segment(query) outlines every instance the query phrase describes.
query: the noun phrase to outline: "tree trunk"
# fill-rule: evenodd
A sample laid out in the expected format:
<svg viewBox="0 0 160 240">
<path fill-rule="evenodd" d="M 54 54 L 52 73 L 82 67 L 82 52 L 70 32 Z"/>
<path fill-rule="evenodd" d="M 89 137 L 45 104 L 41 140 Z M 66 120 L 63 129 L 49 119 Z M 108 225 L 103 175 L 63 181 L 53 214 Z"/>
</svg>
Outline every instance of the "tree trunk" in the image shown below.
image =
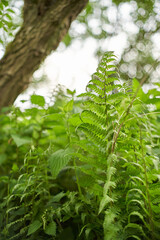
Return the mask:
<svg viewBox="0 0 160 240">
<path fill-rule="evenodd" d="M 0 108 L 4 106 L 8 106 L 12 104 L 20 93 L 24 91 L 28 86 L 35 70 L 37 70 L 40 64 L 51 52 L 51 51 L 56 49 L 63 38 L 67 32 L 72 22 L 86 5 L 89 0 L 24 0 L 24 9 L 23 13 L 24 19 L 22 27 L 16 35 L 14 40 L 10 43 L 6 49 L 6 52 L 4 56 L 0 61 Z"/>
</svg>

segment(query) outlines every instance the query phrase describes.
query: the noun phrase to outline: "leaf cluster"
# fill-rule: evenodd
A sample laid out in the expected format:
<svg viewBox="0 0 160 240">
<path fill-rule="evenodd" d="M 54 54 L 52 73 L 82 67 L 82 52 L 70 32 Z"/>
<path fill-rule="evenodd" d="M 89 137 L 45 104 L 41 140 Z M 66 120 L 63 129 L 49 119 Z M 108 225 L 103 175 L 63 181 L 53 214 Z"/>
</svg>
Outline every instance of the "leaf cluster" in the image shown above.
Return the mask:
<svg viewBox="0 0 160 240">
<path fill-rule="evenodd" d="M 133 79 L 132 88 L 120 82 L 115 63 L 116 58 L 113 52 L 106 52 L 87 86 L 87 91 L 76 98 L 75 91 L 68 90 L 66 95 L 61 89 L 53 95 L 54 103 L 48 106 L 43 97 L 35 94 L 31 96 L 30 101 L 32 105 L 29 109 L 23 110 L 13 107 L 8 114 L 8 109 L 2 109 L 0 117 L 0 201 L 0 236 L 1 240 L 10 239 L 54 239 L 58 240 L 65 239 L 111 240 L 150 239 L 158 240 L 160 235 L 160 193 L 159 189 L 160 169 L 159 163 L 160 153 L 159 147 L 160 129 L 160 116 L 159 91 L 157 87 L 144 93 L 137 80 Z"/>
</svg>

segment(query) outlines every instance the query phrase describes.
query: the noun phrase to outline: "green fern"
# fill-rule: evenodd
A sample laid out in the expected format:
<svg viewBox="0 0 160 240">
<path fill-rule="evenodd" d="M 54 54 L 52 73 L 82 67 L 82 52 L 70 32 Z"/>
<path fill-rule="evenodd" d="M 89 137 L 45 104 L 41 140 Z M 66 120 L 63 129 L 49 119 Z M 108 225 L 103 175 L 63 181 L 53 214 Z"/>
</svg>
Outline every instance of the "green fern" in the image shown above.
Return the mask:
<svg viewBox="0 0 160 240">
<path fill-rule="evenodd" d="M 134 239 L 143 240 L 160 240 L 160 162 L 159 141 L 160 129 L 158 124 L 159 114 L 158 90 L 153 89 L 144 94 L 137 80 L 133 79 L 133 88 L 129 89 L 127 85 L 118 80 L 118 74 L 114 63 L 116 59 L 113 52 L 107 52 L 102 58 L 97 69 L 87 87 L 87 92 L 80 95 L 80 100 L 73 101 L 74 92 L 68 91 L 72 99 L 64 98 L 62 91 L 57 97 L 55 104 L 47 109 L 38 110 L 33 108 L 22 113 L 18 108 L 10 115 L 12 122 L 8 116 L 1 119 L 4 124 L 0 130 L 2 137 L 6 145 L 6 154 L 0 154 L 0 160 L 3 167 L 4 174 L 1 178 L 1 190 L 0 197 L 2 201 L 0 208 L 1 217 L 0 222 L 1 231 L 0 236 L 2 240 L 9 239 L 62 239 L 67 235 L 68 239 L 91 240 L 128 240 Z M 40 99 L 45 102 L 34 94 L 33 104 L 39 104 Z M 11 134 L 5 132 L 9 124 L 12 124 Z M 150 110 L 148 104 L 154 104 L 155 110 Z M 20 143 L 21 138 L 27 140 L 29 136 L 30 141 Z M 79 103 L 83 103 L 82 109 Z"/>
<path fill-rule="evenodd" d="M 115 59 L 113 52 L 108 52 L 103 56 L 95 74 L 93 74 L 92 79 L 87 86 L 87 92 L 80 95 L 84 100 L 85 109 L 80 116 L 82 122 L 78 128 L 83 131 L 89 140 L 85 147 L 86 142 L 82 141 L 77 143 L 80 148 L 79 153 L 76 155 L 82 163 L 81 171 L 91 177 L 103 190 L 96 192 L 95 184 L 91 181 L 90 187 L 88 183 L 89 192 L 99 197 L 99 208 L 97 214 L 104 214 L 104 240 L 133 239 L 159 239 L 159 229 L 157 219 L 157 213 L 155 216 L 155 207 L 153 204 L 153 199 L 158 197 L 158 190 L 153 197 L 153 191 L 150 190 L 158 180 L 159 172 L 159 166 L 156 170 L 153 163 L 156 157 L 149 157 L 147 147 L 152 141 L 152 129 L 149 135 L 150 123 L 144 112 L 147 108 L 139 100 L 139 96 L 136 89 L 135 94 L 129 91 L 126 85 L 118 83 L 116 68 L 113 62 Z M 85 157 L 87 154 L 87 160 Z"/>
</svg>

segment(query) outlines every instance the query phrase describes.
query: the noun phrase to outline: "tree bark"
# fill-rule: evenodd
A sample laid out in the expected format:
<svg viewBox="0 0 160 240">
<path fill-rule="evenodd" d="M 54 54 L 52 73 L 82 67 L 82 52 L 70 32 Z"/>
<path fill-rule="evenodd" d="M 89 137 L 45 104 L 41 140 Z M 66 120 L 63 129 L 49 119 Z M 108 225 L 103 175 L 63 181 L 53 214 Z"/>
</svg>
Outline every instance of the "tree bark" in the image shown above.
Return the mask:
<svg viewBox="0 0 160 240">
<path fill-rule="evenodd" d="M 16 35 L 14 40 L 10 43 L 6 49 L 5 55 L 0 61 L 0 108 L 11 105 L 15 100 L 19 94 L 25 90 L 28 86 L 31 80 L 33 74 L 35 70 L 37 70 L 40 64 L 51 52 L 57 48 L 60 42 L 66 34 L 72 22 L 86 5 L 89 0 L 24 0 L 24 8 L 23 13 L 24 19 L 22 27 Z"/>
</svg>

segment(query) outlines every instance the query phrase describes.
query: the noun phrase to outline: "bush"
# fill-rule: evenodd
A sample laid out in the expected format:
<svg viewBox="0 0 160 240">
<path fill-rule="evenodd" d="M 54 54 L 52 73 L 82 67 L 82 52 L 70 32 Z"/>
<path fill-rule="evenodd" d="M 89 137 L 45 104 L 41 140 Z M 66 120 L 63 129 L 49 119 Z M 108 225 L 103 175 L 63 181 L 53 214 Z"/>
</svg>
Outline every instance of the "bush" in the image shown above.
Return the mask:
<svg viewBox="0 0 160 240">
<path fill-rule="evenodd" d="M 23 110 L 13 107 L 8 114 L 3 110 L 0 116 L 1 127 L 0 132 L 0 169 L 1 173 L 0 196 L 1 201 L 0 208 L 0 215 L 1 239 L 30 239 L 69 239 L 88 239 L 92 240 L 99 239 L 111 240 L 130 239 L 160 239 L 160 181 L 159 155 L 160 113 L 159 92 L 157 88 L 151 89 L 145 94 L 137 80 L 134 78 L 132 89 L 120 81 L 114 64 L 115 58 L 113 52 L 107 52 L 103 57 L 97 69 L 87 87 L 87 92 L 76 98 L 74 92 L 68 90 L 66 95 L 61 89 L 54 96 L 54 103 L 51 107 L 46 105 L 43 96 L 31 95 L 32 108 Z"/>
</svg>

